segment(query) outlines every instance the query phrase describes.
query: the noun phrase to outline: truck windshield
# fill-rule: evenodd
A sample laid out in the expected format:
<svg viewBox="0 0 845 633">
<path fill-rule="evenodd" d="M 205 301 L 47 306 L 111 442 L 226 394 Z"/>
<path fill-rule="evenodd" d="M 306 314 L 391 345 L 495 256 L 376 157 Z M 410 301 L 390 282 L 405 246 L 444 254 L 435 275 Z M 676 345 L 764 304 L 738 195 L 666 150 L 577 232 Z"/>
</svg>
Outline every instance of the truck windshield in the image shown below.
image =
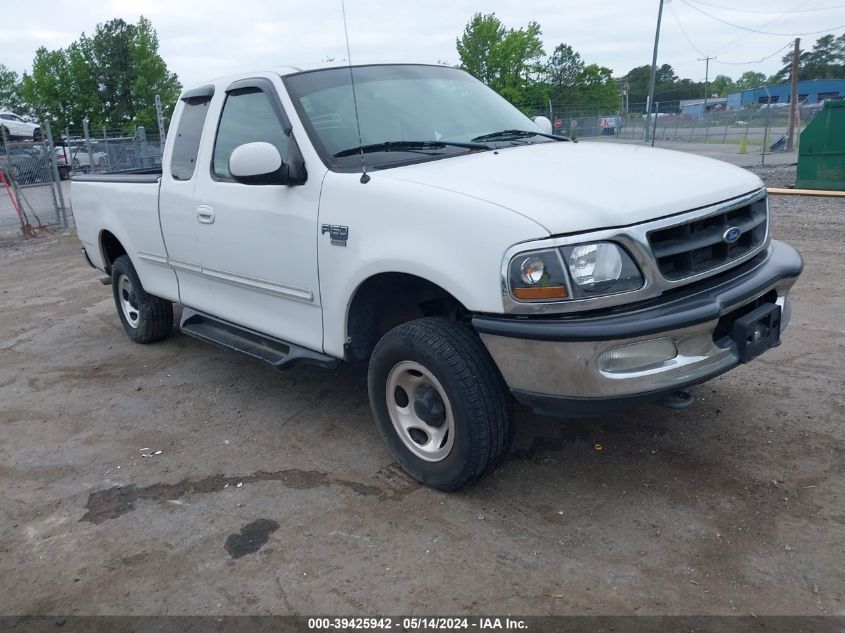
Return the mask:
<svg viewBox="0 0 845 633">
<path fill-rule="evenodd" d="M 383 168 L 490 149 L 493 145 L 484 141 L 551 142 L 530 119 L 492 90 L 464 71 L 444 66 L 400 65 L 353 66 L 360 134 L 359 138 L 349 68 L 336 68 L 298 73 L 284 78 L 287 89 L 314 145 L 329 166 L 341 170 L 361 168 L 361 152 L 355 150 L 364 147 L 363 159 L 368 168 Z"/>
</svg>

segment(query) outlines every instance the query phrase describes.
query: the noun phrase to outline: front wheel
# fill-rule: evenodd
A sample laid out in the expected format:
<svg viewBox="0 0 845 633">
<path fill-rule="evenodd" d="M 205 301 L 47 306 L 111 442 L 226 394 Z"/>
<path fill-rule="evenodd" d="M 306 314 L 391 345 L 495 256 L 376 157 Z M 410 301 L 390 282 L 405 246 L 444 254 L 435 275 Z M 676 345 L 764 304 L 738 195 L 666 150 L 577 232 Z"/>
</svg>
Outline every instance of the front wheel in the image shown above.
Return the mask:
<svg viewBox="0 0 845 633">
<path fill-rule="evenodd" d="M 127 335 L 137 343 L 146 344 L 162 340 L 170 334 L 173 324 L 173 311 L 171 302 L 147 293 L 144 289 L 129 256 L 123 255 L 114 260 L 111 271 L 113 294 L 119 317 Z"/>
<path fill-rule="evenodd" d="M 498 370 L 478 336 L 467 326 L 442 318 L 431 317 L 408 322 L 389 331 L 377 344 L 370 359 L 368 379 L 370 403 L 377 426 L 390 451 L 406 472 L 425 485 L 444 491 L 455 491 L 471 485 L 495 469 L 506 455 L 512 437 L 513 423 L 512 402 L 507 388 Z"/>
</svg>

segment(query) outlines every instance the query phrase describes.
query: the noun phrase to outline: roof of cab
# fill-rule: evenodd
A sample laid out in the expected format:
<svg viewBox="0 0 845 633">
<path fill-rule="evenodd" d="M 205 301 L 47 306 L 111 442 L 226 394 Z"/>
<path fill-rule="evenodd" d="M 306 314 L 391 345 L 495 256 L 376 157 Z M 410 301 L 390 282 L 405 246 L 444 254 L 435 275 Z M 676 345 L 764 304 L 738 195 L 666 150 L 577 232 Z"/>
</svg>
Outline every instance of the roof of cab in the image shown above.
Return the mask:
<svg viewBox="0 0 845 633">
<path fill-rule="evenodd" d="M 184 99 L 186 95 L 206 86 L 213 85 L 227 84 L 238 80 L 256 76 L 256 74 L 274 73 L 283 77 L 303 72 L 335 68 L 348 68 L 349 64 L 344 61 L 323 61 L 323 62 L 278 66 L 235 73 L 212 79 L 193 85 L 184 90 L 180 98 Z M 420 62 L 396 61 L 365 61 L 353 63 L 351 67 L 357 67 L 379 65 L 406 65 L 429 66 L 443 66 L 443 64 L 436 64 Z"/>
</svg>

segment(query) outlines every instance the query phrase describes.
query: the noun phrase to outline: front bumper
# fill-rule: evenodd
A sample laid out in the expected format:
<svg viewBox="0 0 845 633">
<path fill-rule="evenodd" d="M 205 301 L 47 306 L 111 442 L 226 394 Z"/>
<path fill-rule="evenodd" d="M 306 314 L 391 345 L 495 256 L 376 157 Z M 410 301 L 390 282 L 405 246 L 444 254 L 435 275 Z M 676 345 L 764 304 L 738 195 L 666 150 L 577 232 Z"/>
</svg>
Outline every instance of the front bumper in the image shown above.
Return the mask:
<svg viewBox="0 0 845 633">
<path fill-rule="evenodd" d="M 539 413 L 568 416 L 595 415 L 645 402 L 657 400 L 670 393 L 710 379 L 741 363 L 738 347 L 731 337 L 723 335 L 731 321 L 758 303 L 775 303 L 781 306 L 781 332 L 786 328 L 791 312 L 788 293 L 803 268 L 801 256 L 793 247 L 773 240 L 765 254 L 729 272 L 664 296 L 657 300 L 631 310 L 594 316 L 543 318 L 519 318 L 476 314 L 472 322 L 516 398 Z M 649 368 L 627 371 L 605 371 L 599 367 L 599 356 L 611 349 L 639 342 L 670 338 L 678 351 L 675 357 Z"/>
</svg>

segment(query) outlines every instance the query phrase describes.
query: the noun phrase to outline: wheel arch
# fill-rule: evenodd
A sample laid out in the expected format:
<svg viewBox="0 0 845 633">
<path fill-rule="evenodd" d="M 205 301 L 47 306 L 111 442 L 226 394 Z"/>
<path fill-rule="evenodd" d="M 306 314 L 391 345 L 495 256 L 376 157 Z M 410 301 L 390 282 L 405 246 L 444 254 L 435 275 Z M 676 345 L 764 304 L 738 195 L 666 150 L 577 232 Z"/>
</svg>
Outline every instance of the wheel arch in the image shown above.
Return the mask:
<svg viewBox="0 0 845 633">
<path fill-rule="evenodd" d="M 102 260 L 104 266 L 104 270 L 107 274 L 111 274 L 112 265 L 116 259 L 122 255 L 128 255 L 128 251 L 120 240 L 114 233 L 107 229 L 100 230 L 98 241 Z"/>
<path fill-rule="evenodd" d="M 415 319 L 430 316 L 443 316 L 456 320 L 466 320 L 471 315 L 462 302 L 442 286 L 416 274 L 394 271 L 373 274 L 361 281 L 355 289 L 348 304 L 345 319 L 345 329 L 346 335 L 344 347 L 346 359 L 352 362 L 367 362 L 375 345 L 384 333 L 396 326 Z"/>
</svg>

